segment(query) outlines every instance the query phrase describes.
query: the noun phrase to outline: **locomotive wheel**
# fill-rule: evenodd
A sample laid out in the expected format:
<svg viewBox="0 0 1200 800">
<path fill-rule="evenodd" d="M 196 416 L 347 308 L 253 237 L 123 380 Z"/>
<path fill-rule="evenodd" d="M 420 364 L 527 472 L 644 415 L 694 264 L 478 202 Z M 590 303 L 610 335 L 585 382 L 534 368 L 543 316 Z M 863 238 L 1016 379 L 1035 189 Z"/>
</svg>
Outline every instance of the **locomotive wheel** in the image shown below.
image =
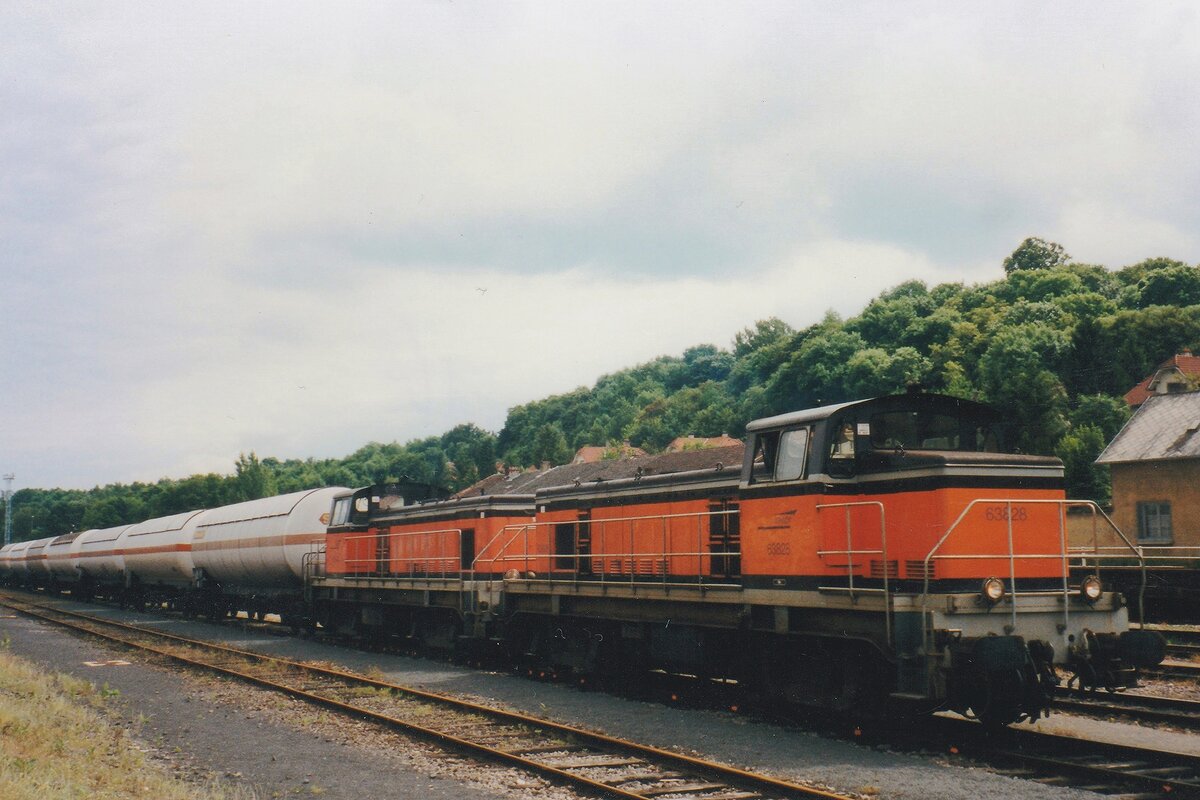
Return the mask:
<svg viewBox="0 0 1200 800">
<path fill-rule="evenodd" d="M 982 671 L 975 687 L 975 693 L 970 706 L 970 712 L 986 729 L 999 729 L 1021 719 L 1023 715 L 1020 706 L 1024 691 L 1025 680 L 1020 670 Z"/>
</svg>

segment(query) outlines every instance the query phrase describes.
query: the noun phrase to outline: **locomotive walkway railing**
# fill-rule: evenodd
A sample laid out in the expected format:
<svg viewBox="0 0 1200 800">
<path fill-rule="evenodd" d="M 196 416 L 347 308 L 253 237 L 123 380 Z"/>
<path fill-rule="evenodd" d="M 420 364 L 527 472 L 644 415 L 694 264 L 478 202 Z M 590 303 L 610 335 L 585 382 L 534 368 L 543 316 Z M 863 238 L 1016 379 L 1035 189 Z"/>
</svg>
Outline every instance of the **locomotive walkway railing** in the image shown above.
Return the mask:
<svg viewBox="0 0 1200 800">
<path fill-rule="evenodd" d="M 822 549 L 817 551 L 817 555 L 823 558 L 831 556 L 846 556 L 846 567 L 847 587 L 821 586 L 821 591 L 847 591 L 853 603 L 859 593 L 882 594 L 884 602 L 885 634 L 887 643 L 892 643 L 892 623 L 893 607 L 889 584 L 889 563 L 887 553 L 886 518 L 884 504 L 879 501 L 859 501 L 828 504 L 818 504 L 816 508 L 818 512 L 830 509 L 843 509 L 845 513 L 845 526 L 846 546 L 845 550 L 833 549 Z M 880 546 L 876 549 L 863 549 L 861 544 L 856 548 L 854 540 L 853 519 L 854 508 L 877 508 L 879 513 L 879 536 Z M 855 586 L 854 581 L 856 564 L 853 557 L 878 555 L 882 562 L 882 588 Z"/>
<path fill-rule="evenodd" d="M 1140 550 L 1115 524 L 1095 502 L 1083 500 L 1021 499 L 1000 498 L 996 499 L 977 498 L 970 502 L 929 552 L 923 562 L 924 580 L 921 603 L 924 640 L 929 641 L 929 585 L 932 572 L 931 563 L 938 561 L 1006 561 L 1008 568 L 1008 590 L 1012 629 L 1017 630 L 1017 605 L 1019 596 L 1067 596 L 1071 595 L 1070 578 L 1071 559 L 1082 555 L 1079 549 L 1069 547 L 1065 510 L 1070 507 L 1084 507 L 1103 518 L 1122 544 L 1114 546 L 1122 555 L 1089 553 L 1099 571 L 1099 561 L 1133 556 L 1142 570 L 1142 592 L 1145 587 L 1145 562 Z M 1004 522 L 1007 544 L 1005 552 L 975 553 L 939 553 L 952 536 L 961 529 L 971 513 L 980 508 L 989 509 L 990 520 Z M 1024 506 L 1043 507 L 1057 506 L 1058 552 L 1017 552 L 1014 543 L 1014 522 L 1027 522 L 1027 514 L 1022 510 Z M 1017 562 L 1022 561 L 1048 561 L 1059 563 L 1062 585 L 1061 591 L 1020 591 L 1017 574 Z M 1070 618 L 1070 603 L 1065 601 L 1062 605 L 1064 631 L 1068 629 Z M 978 529 L 972 529 L 977 538 Z"/>
<path fill-rule="evenodd" d="M 348 553 L 367 552 L 365 556 L 343 557 L 340 562 L 345 565 L 347 577 L 398 577 L 460 579 L 465 567 L 462 550 L 463 528 L 440 529 L 381 533 L 342 537 L 340 546 Z M 425 549 L 424 554 L 414 555 L 405 551 L 405 545 L 410 543 Z"/>
<path fill-rule="evenodd" d="M 1139 544 L 1135 547 L 1144 561 L 1147 568 L 1163 567 L 1173 569 L 1194 569 L 1200 565 L 1200 546 Z M 1087 567 L 1089 559 L 1097 562 L 1106 560 L 1118 562 L 1111 566 L 1120 566 L 1128 557 L 1126 548 L 1122 546 L 1108 545 L 1100 545 L 1094 542 L 1091 548 L 1072 547 L 1073 557 L 1080 559 L 1080 566 Z"/>
<path fill-rule="evenodd" d="M 624 584 L 671 586 L 695 584 L 705 588 L 739 585 L 741 546 L 713 548 L 711 523 L 714 518 L 731 519 L 739 514 L 736 508 L 687 513 L 527 523 L 505 526 L 482 548 L 471 565 L 472 572 L 513 577 L 513 570 L 521 577 L 535 580 L 543 569 L 547 580 L 569 580 L 574 586 Z M 555 536 L 567 527 L 571 528 L 570 552 Z M 687 547 L 694 537 L 695 547 Z"/>
<path fill-rule="evenodd" d="M 464 529 L 454 528 L 377 533 L 338 537 L 337 575 L 354 579 L 397 578 L 435 584 L 438 589 L 462 591 L 464 582 L 516 577 L 569 582 L 576 588 L 582 585 L 699 586 L 703 588 L 740 587 L 740 546 L 728 520 L 720 526 L 724 535 L 714 539 L 714 519 L 730 520 L 738 515 L 738 509 L 712 509 L 700 512 L 515 524 L 502 527 L 476 554 L 463 551 Z M 304 568 L 306 588 L 313 578 L 327 575 L 330 557 L 327 544 L 305 555 Z M 570 543 L 556 538 L 565 525 L 570 529 Z M 462 608 L 474 607 L 474 597 L 461 597 Z"/>
</svg>

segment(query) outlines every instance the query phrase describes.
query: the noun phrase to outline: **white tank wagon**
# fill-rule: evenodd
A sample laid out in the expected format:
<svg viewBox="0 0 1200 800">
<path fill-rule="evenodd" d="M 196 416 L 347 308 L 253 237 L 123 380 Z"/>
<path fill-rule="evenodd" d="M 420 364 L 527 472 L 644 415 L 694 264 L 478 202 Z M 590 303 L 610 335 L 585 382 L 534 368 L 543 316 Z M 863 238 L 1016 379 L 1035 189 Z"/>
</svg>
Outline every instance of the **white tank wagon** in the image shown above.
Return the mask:
<svg viewBox="0 0 1200 800">
<path fill-rule="evenodd" d="M 26 572 L 24 578 L 26 582 L 35 587 L 43 587 L 49 585 L 51 577 L 47 559 L 46 550 L 53 537 L 35 540 L 30 542 L 24 552 L 23 558 L 26 568 Z"/>
<path fill-rule="evenodd" d="M 305 556 L 324 542 L 333 498 L 349 490 L 341 487 L 326 487 L 221 507 L 207 512 L 192 534 L 191 553 L 198 582 L 203 585 L 218 585 L 224 594 L 243 595 L 265 595 L 299 591 L 303 586 Z"/>
<path fill-rule="evenodd" d="M 194 570 L 191 550 L 193 535 L 209 510 L 199 510 L 149 520 L 131 526 L 116 539 L 116 549 L 123 557 L 125 585 L 131 592 L 131 599 L 137 602 L 139 594 L 151 590 L 169 596 L 192 587 L 194 580 Z"/>
<path fill-rule="evenodd" d="M 13 543 L 0 547 L 0 583 L 7 583 L 12 569 L 11 564 L 11 552 L 14 546 Z"/>
<path fill-rule="evenodd" d="M 16 542 L 10 546 L 9 555 L 9 582 L 15 584 L 21 584 L 25 583 L 28 573 L 28 568 L 25 559 L 26 552 L 32 541 Z"/>
<path fill-rule="evenodd" d="M 80 576 L 82 592 L 88 595 L 95 593 L 103 586 L 110 586 L 119 589 L 125 585 L 123 553 L 117 549 L 117 543 L 122 534 L 132 526 L 127 524 L 101 529 L 90 529 L 79 534 L 72 543 L 70 552 L 72 566 Z"/>
<path fill-rule="evenodd" d="M 45 548 L 46 563 L 50 574 L 50 580 L 53 587 L 60 588 L 72 586 L 79 582 L 80 574 L 72 557 L 74 543 L 84 532 L 73 531 L 51 539 Z"/>
</svg>

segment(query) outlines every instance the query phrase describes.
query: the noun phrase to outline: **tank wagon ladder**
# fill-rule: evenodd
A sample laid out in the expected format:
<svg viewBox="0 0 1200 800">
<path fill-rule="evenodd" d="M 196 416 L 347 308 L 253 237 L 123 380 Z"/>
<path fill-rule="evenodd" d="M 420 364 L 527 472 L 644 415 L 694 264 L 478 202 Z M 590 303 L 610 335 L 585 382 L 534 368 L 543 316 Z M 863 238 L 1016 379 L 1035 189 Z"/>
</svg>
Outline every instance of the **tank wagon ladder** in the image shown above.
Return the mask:
<svg viewBox="0 0 1200 800">
<path fill-rule="evenodd" d="M 853 603 L 857 601 L 857 594 L 882 594 L 884 605 L 885 639 L 889 646 L 894 645 L 892 635 L 894 607 L 891 595 L 889 581 L 890 566 L 888 558 L 885 508 L 881 501 L 858 501 L 816 505 L 818 513 L 825 510 L 844 509 L 845 515 L 846 548 L 842 550 L 819 549 L 816 554 L 823 559 L 830 556 L 844 556 L 846 560 L 846 570 L 847 586 L 818 586 L 821 592 L 846 592 Z M 879 527 L 880 547 L 876 549 L 861 549 L 855 547 L 852 520 L 854 508 L 877 508 L 879 512 Z M 854 586 L 855 556 L 867 556 L 878 555 L 882 561 L 882 588 Z"/>
</svg>

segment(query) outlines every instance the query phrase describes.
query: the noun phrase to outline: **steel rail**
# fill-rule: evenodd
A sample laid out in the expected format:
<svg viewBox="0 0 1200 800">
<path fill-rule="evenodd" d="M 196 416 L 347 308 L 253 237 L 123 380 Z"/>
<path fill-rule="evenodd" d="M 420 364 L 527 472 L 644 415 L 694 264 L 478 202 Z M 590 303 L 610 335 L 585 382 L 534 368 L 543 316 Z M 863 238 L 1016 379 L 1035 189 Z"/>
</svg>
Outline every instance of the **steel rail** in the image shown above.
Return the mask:
<svg viewBox="0 0 1200 800">
<path fill-rule="evenodd" d="M 1193 679 L 1200 679 L 1200 664 L 1192 662 L 1171 660 L 1165 660 L 1155 667 L 1141 668 L 1140 673 L 1147 675 Z"/>
<path fill-rule="evenodd" d="M 997 736 L 983 736 L 979 723 L 948 717 L 938 717 L 938 723 L 943 729 L 943 735 L 952 735 L 965 742 L 958 748 L 961 754 L 974 756 L 994 765 L 998 762 L 1019 765 L 1032 773 L 1023 775 L 1037 781 L 1038 773 L 1050 779 L 1064 777 L 1074 781 L 1071 785 L 1094 787 L 1136 786 L 1158 793 L 1170 792 L 1173 797 L 1200 798 L 1200 756 L 1184 753 L 1108 743 L 1026 729 L 1006 729 Z"/>
<path fill-rule="evenodd" d="M 23 614 L 171 659 L 191 667 L 215 672 L 332 709 L 429 739 L 439 744 L 512 765 L 607 796 L 626 798 L 647 798 L 666 793 L 663 786 L 643 794 L 521 756 L 521 751 L 499 749 L 477 742 L 262 677 L 245 673 L 226 665 L 191 658 L 141 642 L 87 627 L 98 625 L 187 646 L 368 687 L 387 690 L 403 696 L 533 730 L 547 731 L 566 739 L 645 758 L 650 766 L 668 764 L 673 768 L 685 768 L 697 775 L 727 780 L 729 790 L 738 788 L 771 791 L 787 797 L 820 798 L 824 800 L 850 800 L 845 796 L 710 761 L 562 724 L 334 669 L 306 664 L 203 640 L 194 639 L 0 594 L 0 604 Z M 669 794 L 704 797 L 687 788 L 704 784 L 682 784 Z M 719 796 L 752 798 L 757 795 L 736 792 Z M 689 776 L 670 776 L 671 781 Z M 627 778 L 613 783 L 632 783 Z M 570 749 L 569 741 L 560 749 Z"/>
<path fill-rule="evenodd" d="M 1060 686 L 1055 695 L 1055 710 L 1087 715 L 1113 715 L 1145 721 L 1167 723 L 1193 729 L 1200 729 L 1200 701 L 1156 695 L 1125 692 L 1107 693 L 1093 692 L 1084 694 Z"/>
</svg>

